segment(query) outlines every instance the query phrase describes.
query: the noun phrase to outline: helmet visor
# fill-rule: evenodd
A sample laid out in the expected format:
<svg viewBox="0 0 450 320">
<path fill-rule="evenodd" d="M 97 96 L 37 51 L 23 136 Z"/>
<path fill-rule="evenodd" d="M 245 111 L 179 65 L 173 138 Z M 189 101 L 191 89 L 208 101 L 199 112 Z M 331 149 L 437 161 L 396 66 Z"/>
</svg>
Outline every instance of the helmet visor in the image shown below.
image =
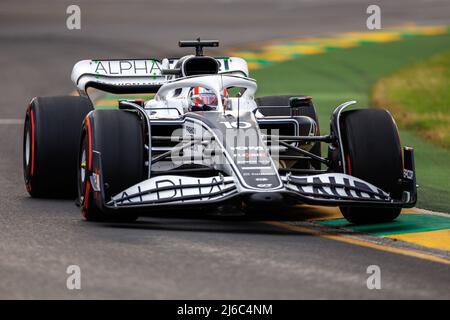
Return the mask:
<svg viewBox="0 0 450 320">
<path fill-rule="evenodd" d="M 191 100 L 193 106 L 204 106 L 217 107 L 218 103 L 218 101 L 217 96 L 213 93 L 198 93 L 200 94 L 196 94 L 192 95 Z"/>
</svg>

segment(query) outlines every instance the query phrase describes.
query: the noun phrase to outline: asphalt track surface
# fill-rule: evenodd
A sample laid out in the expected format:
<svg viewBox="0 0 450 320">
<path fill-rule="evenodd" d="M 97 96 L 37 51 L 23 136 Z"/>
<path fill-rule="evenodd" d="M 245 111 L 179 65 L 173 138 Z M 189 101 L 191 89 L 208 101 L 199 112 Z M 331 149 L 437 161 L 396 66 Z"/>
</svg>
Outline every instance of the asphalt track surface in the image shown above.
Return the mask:
<svg viewBox="0 0 450 320">
<path fill-rule="evenodd" d="M 74 89 L 69 77 L 72 66 L 76 61 L 87 58 L 118 57 L 158 57 L 182 54 L 176 46 L 178 40 L 198 37 L 221 39 L 222 47 L 238 47 L 244 44 L 279 37 L 316 36 L 348 31 L 365 31 L 365 10 L 368 4 L 381 3 L 384 27 L 413 22 L 420 24 L 449 24 L 450 2 L 446 1 L 291 1 L 172 1 L 67 1 L 17 1 L 3 0 L 0 4 L 0 146 L 0 298 L 170 298 L 177 299 L 246 298 L 289 299 L 312 298 L 450 298 L 450 274 L 448 265 L 319 237 L 254 220 L 235 218 L 218 218 L 181 212 L 177 216 L 141 218 L 136 224 L 90 223 L 83 221 L 73 201 L 32 199 L 27 195 L 23 182 L 21 162 L 22 127 L 15 119 L 22 119 L 28 100 L 35 96 L 66 94 Z M 66 6 L 73 3 L 80 4 L 82 11 L 82 30 L 70 31 L 65 28 Z M 72 264 L 80 265 L 82 275 L 82 290 L 69 291 L 66 287 L 66 267 Z M 366 267 L 377 264 L 382 270 L 382 290 L 368 290 L 366 286 Z"/>
</svg>

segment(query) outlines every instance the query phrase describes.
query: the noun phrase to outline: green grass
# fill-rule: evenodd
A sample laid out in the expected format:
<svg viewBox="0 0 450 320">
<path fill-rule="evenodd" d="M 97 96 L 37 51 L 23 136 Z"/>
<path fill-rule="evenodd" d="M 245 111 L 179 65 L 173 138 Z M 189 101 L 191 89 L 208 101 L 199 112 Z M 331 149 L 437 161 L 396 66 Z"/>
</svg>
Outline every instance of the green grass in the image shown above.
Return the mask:
<svg viewBox="0 0 450 320">
<path fill-rule="evenodd" d="M 450 150 L 450 52 L 446 52 L 435 55 L 427 60 L 402 69 L 379 80 L 372 91 L 371 101 L 374 105 L 387 106 L 396 118 L 400 127 L 416 132 L 417 135 L 444 147 Z"/>
<path fill-rule="evenodd" d="M 322 133 L 329 132 L 329 120 L 332 110 L 339 104 L 347 100 L 357 100 L 360 106 L 364 107 L 369 104 L 369 93 L 377 80 L 409 65 L 424 61 L 431 56 L 440 52 L 450 49 L 450 35 L 441 36 L 412 38 L 397 42 L 378 44 L 366 44 L 356 48 L 339 50 L 320 55 L 306 56 L 299 59 L 278 64 L 254 71 L 251 76 L 257 79 L 259 88 L 258 96 L 277 94 L 305 94 L 312 95 L 316 104 L 320 119 Z M 401 130 L 400 134 L 403 145 L 410 145 L 415 148 L 416 164 L 418 184 L 420 185 L 418 206 L 427 209 L 450 212 L 450 197 L 448 196 L 450 188 L 450 151 L 433 145 L 428 142 L 405 130 Z"/>
</svg>

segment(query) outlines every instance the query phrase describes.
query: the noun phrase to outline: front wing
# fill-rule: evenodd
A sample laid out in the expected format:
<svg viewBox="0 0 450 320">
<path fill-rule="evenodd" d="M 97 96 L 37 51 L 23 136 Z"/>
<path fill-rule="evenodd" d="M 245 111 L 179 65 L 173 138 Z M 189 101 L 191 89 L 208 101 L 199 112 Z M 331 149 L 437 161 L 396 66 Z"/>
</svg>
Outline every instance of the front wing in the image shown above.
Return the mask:
<svg viewBox="0 0 450 320">
<path fill-rule="evenodd" d="M 203 178 L 167 175 L 154 177 L 137 184 L 119 193 L 106 203 L 106 207 L 115 209 L 126 208 L 161 207 L 169 206 L 196 205 L 201 206 L 216 203 L 235 201 L 252 193 L 264 191 L 255 191 L 241 190 L 240 186 L 230 177 L 219 176 Z M 392 199 L 390 195 L 377 187 L 356 177 L 339 173 L 326 173 L 317 175 L 305 176 L 286 175 L 281 177 L 284 187 L 278 191 L 283 197 L 296 200 L 300 203 L 336 206 L 344 205 L 349 206 L 409 207 L 413 207 L 415 203 L 415 194 L 405 190 L 401 200 Z"/>
</svg>

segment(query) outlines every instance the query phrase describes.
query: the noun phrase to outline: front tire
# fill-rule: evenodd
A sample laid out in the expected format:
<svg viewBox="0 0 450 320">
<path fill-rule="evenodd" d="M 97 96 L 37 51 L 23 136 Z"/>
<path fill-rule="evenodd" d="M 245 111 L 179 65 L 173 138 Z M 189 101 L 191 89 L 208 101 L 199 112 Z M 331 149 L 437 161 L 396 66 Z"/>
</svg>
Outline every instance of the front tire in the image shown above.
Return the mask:
<svg viewBox="0 0 450 320">
<path fill-rule="evenodd" d="M 399 182 L 402 178 L 403 166 L 402 153 L 398 131 L 393 118 L 385 109 L 361 109 L 344 112 L 341 117 L 341 125 L 345 156 L 344 161 L 348 174 L 357 177 L 374 185 L 389 193 L 395 199 L 401 198 L 402 192 Z M 367 224 L 388 222 L 398 218 L 402 208 L 342 207 L 340 209 L 343 215 L 349 222 L 357 224 Z"/>
<path fill-rule="evenodd" d="M 96 110 L 88 115 L 84 121 L 82 134 L 81 145 L 78 161 L 78 192 L 83 216 L 89 221 L 107 221 L 128 222 L 135 221 L 138 217 L 135 213 L 125 212 L 113 213 L 103 206 L 103 202 L 108 201 L 114 196 L 125 189 L 142 181 L 145 177 L 144 144 L 143 132 L 140 120 L 134 112 L 119 110 Z M 90 180 L 94 170 L 92 162 L 94 150 L 100 154 L 104 195 L 104 199 L 95 199 Z"/>
</svg>

